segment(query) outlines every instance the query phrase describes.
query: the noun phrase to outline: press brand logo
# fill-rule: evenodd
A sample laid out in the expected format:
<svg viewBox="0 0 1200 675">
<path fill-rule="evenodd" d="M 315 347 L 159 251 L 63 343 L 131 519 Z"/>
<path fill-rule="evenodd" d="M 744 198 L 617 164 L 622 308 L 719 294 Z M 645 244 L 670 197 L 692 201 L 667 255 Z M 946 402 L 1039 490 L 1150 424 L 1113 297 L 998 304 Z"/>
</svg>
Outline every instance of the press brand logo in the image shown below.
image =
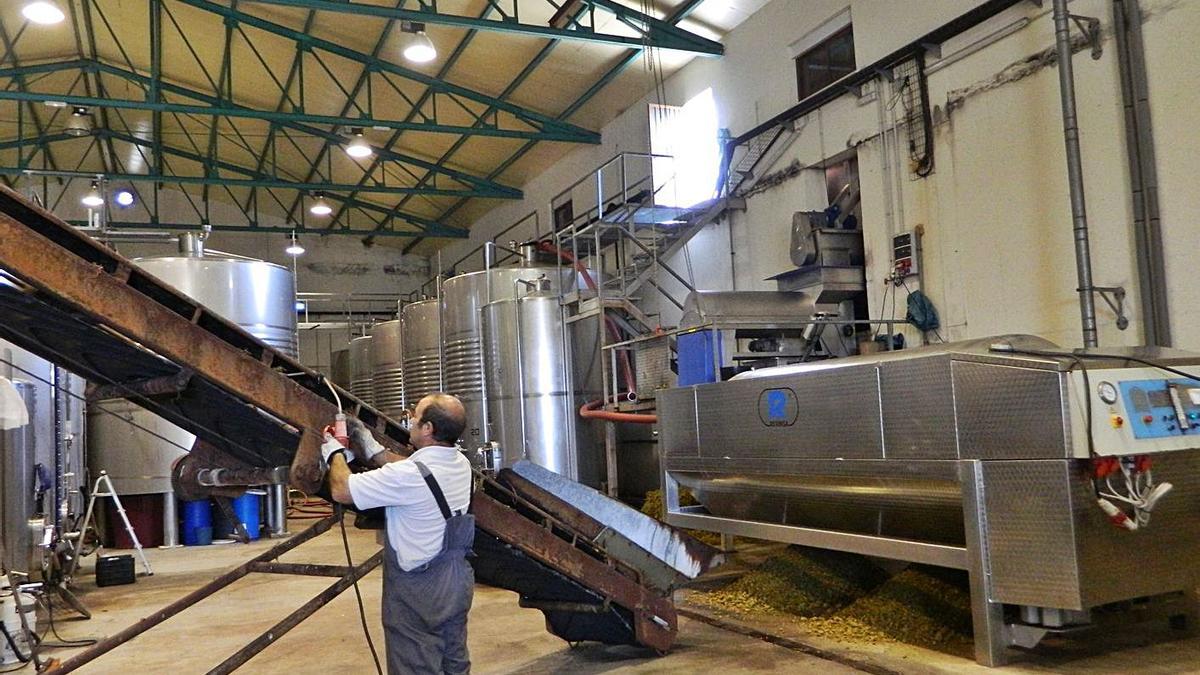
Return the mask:
<svg viewBox="0 0 1200 675">
<path fill-rule="evenodd" d="M 794 391 L 788 388 L 765 389 L 760 395 L 759 402 L 759 416 L 762 423 L 768 426 L 790 426 L 794 424 L 798 416 L 798 403 Z"/>
</svg>

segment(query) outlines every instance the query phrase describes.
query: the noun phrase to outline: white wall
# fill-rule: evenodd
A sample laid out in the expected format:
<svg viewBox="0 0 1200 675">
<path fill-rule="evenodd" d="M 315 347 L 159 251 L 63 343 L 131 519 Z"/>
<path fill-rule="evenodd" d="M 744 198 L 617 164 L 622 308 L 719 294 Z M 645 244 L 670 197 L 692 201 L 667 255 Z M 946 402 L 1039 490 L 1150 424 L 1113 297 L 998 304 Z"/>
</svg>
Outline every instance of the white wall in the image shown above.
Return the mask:
<svg viewBox="0 0 1200 675">
<path fill-rule="evenodd" d="M 774 169 L 796 160 L 811 166 L 850 147 L 858 147 L 872 317 L 880 317 L 882 280 L 888 271 L 890 235 L 917 226 L 924 227 L 924 288 L 942 313 L 942 336 L 950 340 L 1012 332 L 1037 333 L 1066 346 L 1082 343 L 1056 67 L 1031 58 L 1054 46 L 1050 9 L 1023 3 L 942 46 L 947 65 L 931 59 L 930 99 L 935 111 L 935 173 L 921 180 L 909 172 L 903 150 L 897 163 L 888 106 L 881 126 L 879 102 L 870 88 L 862 99 L 846 95 L 798 122 L 804 128 Z M 679 104 L 710 85 L 716 94 L 721 125 L 737 135 L 795 104 L 795 69 L 788 46 L 849 5 L 854 22 L 857 62 L 862 67 L 970 9 L 977 1 L 880 2 L 876 0 L 774 0 L 724 38 L 728 53 L 721 59 L 696 59 L 666 82 L 666 103 Z M 1200 350 L 1200 336 L 1186 330 L 1200 318 L 1200 299 L 1186 272 L 1200 228 L 1191 217 L 1200 211 L 1200 192 L 1194 189 L 1200 146 L 1194 127 L 1200 104 L 1200 57 L 1189 36 L 1200 34 L 1200 0 L 1144 0 L 1146 40 L 1175 345 Z M 1104 0 L 1074 0 L 1071 12 L 1100 17 L 1104 29 L 1102 58 L 1093 61 L 1086 49 L 1074 55 L 1095 284 L 1125 286 L 1130 329 L 1117 331 L 1114 314 L 1097 298 L 1101 345 L 1136 344 L 1142 340 L 1121 102 L 1111 25 L 1111 3 Z M 746 210 L 711 228 L 688 246 L 700 288 L 771 289 L 766 277 L 792 267 L 787 252 L 792 211 L 825 207 L 821 196 L 803 176 L 750 198 Z M 601 146 L 579 149 L 524 186 L 527 199 L 498 207 L 473 226 L 472 239 L 446 248 L 450 260 L 536 208 L 546 230 L 551 196 L 619 151 L 645 151 L 648 137 L 647 98 L 604 128 Z M 958 59 L 954 53 L 1000 30 L 1009 33 L 979 51 Z M 896 314 L 903 317 L 905 293 L 901 290 Z"/>
</svg>

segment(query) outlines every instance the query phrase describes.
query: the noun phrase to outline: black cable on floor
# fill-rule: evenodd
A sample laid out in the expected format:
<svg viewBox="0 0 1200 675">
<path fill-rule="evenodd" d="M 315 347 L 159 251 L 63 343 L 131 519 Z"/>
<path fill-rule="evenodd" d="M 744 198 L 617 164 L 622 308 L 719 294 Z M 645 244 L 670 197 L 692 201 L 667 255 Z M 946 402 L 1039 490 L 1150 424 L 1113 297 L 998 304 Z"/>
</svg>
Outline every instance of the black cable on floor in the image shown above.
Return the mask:
<svg viewBox="0 0 1200 675">
<path fill-rule="evenodd" d="M 68 640 L 61 637 L 57 632 L 54 621 L 53 612 L 53 604 L 48 593 L 45 597 L 48 620 L 49 631 L 59 642 L 48 642 L 44 641 L 44 636 L 39 646 L 53 648 L 70 648 L 92 646 L 100 641 L 96 638 L 86 638 L 75 640 Z"/>
<path fill-rule="evenodd" d="M 4 623 L 0 620 L 0 631 L 16 659 L 21 663 L 23 667 L 32 660 L 32 652 L 28 655 L 23 655 L 20 650 L 13 636 L 8 631 Z M 20 611 L 19 604 L 18 611 Z"/>
<path fill-rule="evenodd" d="M 353 583 L 354 591 L 356 596 L 361 623 L 366 641 L 370 650 L 376 670 L 378 675 L 383 675 L 383 673 L 376 649 L 373 642 L 365 614 L 365 609 L 357 579 Z M 355 568 L 348 542 L 348 537 L 345 526 L 345 517 L 348 511 L 339 503 L 337 507 L 342 516 L 339 520 L 340 528 L 348 567 Z"/>
</svg>

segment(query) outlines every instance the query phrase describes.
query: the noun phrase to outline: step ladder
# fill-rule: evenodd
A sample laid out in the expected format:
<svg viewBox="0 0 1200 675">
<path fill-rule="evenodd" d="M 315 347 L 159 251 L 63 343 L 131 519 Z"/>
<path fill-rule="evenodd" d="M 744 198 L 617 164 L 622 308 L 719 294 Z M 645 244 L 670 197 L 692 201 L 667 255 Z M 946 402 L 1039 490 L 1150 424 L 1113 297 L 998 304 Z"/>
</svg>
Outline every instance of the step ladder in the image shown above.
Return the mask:
<svg viewBox="0 0 1200 675">
<path fill-rule="evenodd" d="M 95 507 L 97 499 L 105 497 L 111 498 L 129 535 L 144 568 L 146 576 L 153 576 L 153 571 L 135 531 L 128 518 L 125 510 L 107 472 L 102 470 L 96 481 L 89 499 L 84 519 L 76 538 L 70 568 L 67 575 L 72 576 L 78 564 L 86 532 L 95 515 Z"/>
</svg>

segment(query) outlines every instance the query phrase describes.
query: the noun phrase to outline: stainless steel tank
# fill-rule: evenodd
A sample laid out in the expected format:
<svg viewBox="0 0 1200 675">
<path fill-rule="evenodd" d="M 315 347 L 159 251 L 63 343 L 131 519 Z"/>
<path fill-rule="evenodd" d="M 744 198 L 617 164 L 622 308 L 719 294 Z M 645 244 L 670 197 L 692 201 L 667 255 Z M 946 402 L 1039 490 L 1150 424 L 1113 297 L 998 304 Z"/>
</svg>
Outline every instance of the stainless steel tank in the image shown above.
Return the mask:
<svg viewBox="0 0 1200 675">
<path fill-rule="evenodd" d="M 441 327 L 440 304 L 437 298 L 406 304 L 401 312 L 402 318 L 402 329 L 404 381 L 404 391 L 406 402 L 413 407 L 425 396 L 442 390 L 441 341 Z"/>
<path fill-rule="evenodd" d="M 107 471 L 118 494 L 164 494 L 172 491 L 171 468 L 174 461 L 188 453 L 195 439 L 194 435 L 127 400 L 117 399 L 92 403 L 89 410 L 90 447 L 93 454 L 89 463 L 93 472 Z"/>
<path fill-rule="evenodd" d="M 224 318 L 237 324 L 246 331 L 289 356 L 297 357 L 298 349 L 295 288 L 292 272 L 283 266 L 259 260 L 210 254 L 199 256 L 174 256 L 134 259 L 138 266 Z"/>
<path fill-rule="evenodd" d="M 0 340 L 0 374 L 13 381 L 27 408 L 30 423 L 18 429 L 0 432 L 0 540 L 4 542 L 5 558 L 1 563 L 19 571 L 35 573 L 40 570 L 40 544 L 45 528 L 69 529 L 74 516 L 82 514 L 83 504 L 81 487 L 86 478 L 84 453 L 86 426 L 84 410 L 85 381 L 14 345 Z"/>
<path fill-rule="evenodd" d="M 405 407 L 402 333 L 402 321 L 398 319 L 375 325 L 371 331 L 373 338 L 371 349 L 372 361 L 372 382 L 375 407 L 388 416 L 401 418 Z"/>
<path fill-rule="evenodd" d="M 373 370 L 374 365 L 372 351 L 373 336 L 368 335 L 352 339 L 349 344 L 350 378 L 349 388 L 350 393 L 370 405 L 374 405 Z"/>
<path fill-rule="evenodd" d="M 35 438 L 33 425 L 27 425 L 16 429 L 0 431 L 0 485 L 3 489 L 0 493 L 0 542 L 3 548 L 3 556 L 0 560 L 0 566 L 6 570 L 29 571 L 35 568 L 33 558 L 35 544 L 41 529 L 39 521 L 35 520 Z M 34 409 L 34 387 L 31 383 L 18 381 L 13 384 L 31 413 Z"/>
<path fill-rule="evenodd" d="M 484 339 L 489 440 L 499 443 L 503 454 L 503 466 L 511 466 L 521 459 L 526 459 L 578 482 L 595 486 L 601 479 L 603 459 L 591 441 L 590 423 L 580 419 L 577 412 L 584 400 L 575 382 L 571 341 L 563 341 L 564 322 L 557 293 L 536 291 L 522 297 L 499 300 L 486 305 L 482 312 L 482 330 Z"/>
<path fill-rule="evenodd" d="M 469 450 L 489 442 L 485 406 L 485 377 L 482 342 L 481 309 L 490 302 L 517 297 L 519 281 L 532 281 L 543 277 L 551 280 L 551 292 L 558 293 L 560 286 L 557 280 L 573 273 L 568 269 L 561 270 L 554 267 L 518 267 L 493 269 L 459 275 L 443 282 L 441 302 L 444 359 L 443 374 L 445 390 L 461 399 L 466 410 L 467 424 L 462 441 Z"/>
<path fill-rule="evenodd" d="M 331 352 L 330 379 L 338 386 L 348 390 L 350 379 L 349 349 L 342 349 Z"/>
<path fill-rule="evenodd" d="M 138 266 L 278 350 L 295 358 L 298 353 L 294 283 L 291 271 L 282 266 L 258 260 L 204 252 L 196 245 L 179 255 L 135 259 Z M 171 492 L 169 476 L 171 463 L 191 447 L 194 436 L 135 404 L 114 400 L 94 404 L 87 419 L 91 438 L 89 464 L 94 474 L 102 469 L 108 472 L 119 494 L 155 494 Z"/>
</svg>

